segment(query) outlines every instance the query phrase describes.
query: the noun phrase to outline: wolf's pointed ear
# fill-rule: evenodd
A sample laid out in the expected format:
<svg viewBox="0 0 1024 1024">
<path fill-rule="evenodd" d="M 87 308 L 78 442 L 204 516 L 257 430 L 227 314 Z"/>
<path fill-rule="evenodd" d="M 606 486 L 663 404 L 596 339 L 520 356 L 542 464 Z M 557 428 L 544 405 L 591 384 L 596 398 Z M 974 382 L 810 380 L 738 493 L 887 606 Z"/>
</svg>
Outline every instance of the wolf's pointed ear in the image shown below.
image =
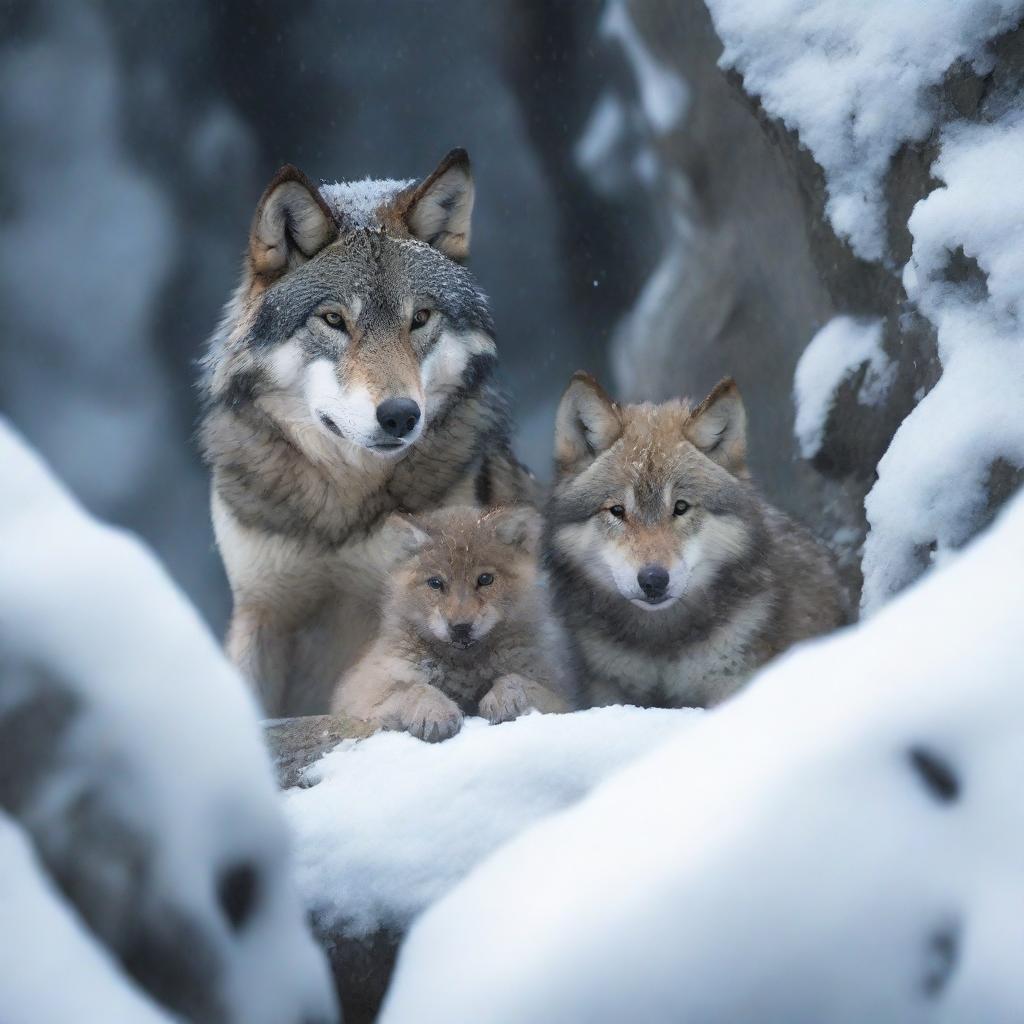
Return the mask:
<svg viewBox="0 0 1024 1024">
<path fill-rule="evenodd" d="M 580 371 L 574 375 L 561 400 L 556 417 L 555 440 L 555 462 L 560 475 L 577 473 L 618 440 L 622 431 L 622 424 L 617 406 L 590 374 Z"/>
<path fill-rule="evenodd" d="M 415 554 L 429 543 L 431 539 L 430 534 L 423 524 L 407 513 L 392 513 L 386 520 L 382 528 L 381 538 L 393 562 L 397 563 Z"/>
<path fill-rule="evenodd" d="M 252 224 L 249 243 L 249 254 L 253 273 L 266 280 L 273 280 L 290 268 L 309 259 L 337 237 L 338 230 L 329 208 L 314 185 L 295 167 L 287 165 L 278 172 L 261 197 Z"/>
<path fill-rule="evenodd" d="M 711 392 L 692 413 L 685 429 L 685 435 L 701 452 L 735 476 L 745 478 L 749 475 L 746 465 L 746 413 L 740 393 L 732 378 L 725 378 L 718 383 Z"/>
<path fill-rule="evenodd" d="M 538 549 L 542 530 L 542 520 L 540 514 L 532 507 L 525 505 L 515 505 L 494 509 L 485 514 L 484 519 L 493 524 L 497 538 L 503 543 L 520 549 L 530 554 L 535 554 Z"/>
<path fill-rule="evenodd" d="M 474 188 L 468 155 L 464 149 L 454 149 L 445 156 L 434 172 L 413 188 L 404 209 L 404 221 L 411 235 L 437 249 L 454 261 L 460 263 L 468 259 L 471 228 L 471 217 L 474 201 Z"/>
</svg>

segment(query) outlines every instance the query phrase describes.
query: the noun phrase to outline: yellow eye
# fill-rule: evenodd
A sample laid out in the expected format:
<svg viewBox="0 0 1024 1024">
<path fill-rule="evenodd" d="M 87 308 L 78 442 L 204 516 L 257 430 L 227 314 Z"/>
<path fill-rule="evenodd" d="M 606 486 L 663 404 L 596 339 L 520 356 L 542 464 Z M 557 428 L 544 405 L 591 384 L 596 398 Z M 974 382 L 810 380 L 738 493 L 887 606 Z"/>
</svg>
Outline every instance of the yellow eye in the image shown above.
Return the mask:
<svg viewBox="0 0 1024 1024">
<path fill-rule="evenodd" d="M 607 511 L 613 516 L 618 519 L 624 519 L 626 514 L 625 509 L 622 505 L 612 505 Z"/>
<path fill-rule="evenodd" d="M 412 318 L 411 329 L 416 330 L 426 325 L 430 318 L 431 314 L 431 310 L 423 308 L 416 311 Z"/>
<path fill-rule="evenodd" d="M 342 327 L 344 322 L 342 315 L 335 311 L 328 311 L 322 314 L 322 318 L 326 324 L 335 329 Z"/>
</svg>

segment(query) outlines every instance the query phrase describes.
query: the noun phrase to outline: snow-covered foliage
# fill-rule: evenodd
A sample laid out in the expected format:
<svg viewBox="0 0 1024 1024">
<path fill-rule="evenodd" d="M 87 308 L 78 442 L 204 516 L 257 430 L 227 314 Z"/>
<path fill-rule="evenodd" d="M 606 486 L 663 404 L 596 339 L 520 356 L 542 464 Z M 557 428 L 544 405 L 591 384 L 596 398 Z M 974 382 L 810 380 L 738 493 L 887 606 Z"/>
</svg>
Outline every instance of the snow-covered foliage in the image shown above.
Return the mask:
<svg viewBox="0 0 1024 1024">
<path fill-rule="evenodd" d="M 382 1023 L 448 1021 L 456 1004 L 459 1018 L 476 1022 L 762 1021 L 795 1024 L 823 1021 L 996 1022 L 1018 1020 L 1024 996 L 1019 950 L 1024 947 L 1024 816 L 1017 790 L 1024 767 L 1024 654 L 1020 641 L 1020 611 L 1024 603 L 1024 503 L 1022 496 L 970 547 L 857 627 L 804 647 L 771 666 L 744 692 L 596 789 L 589 797 L 510 842 L 417 921 L 403 949 Z"/>
<path fill-rule="evenodd" d="M 880 259 L 885 255 L 884 208 L 881 185 L 891 157 L 904 141 L 921 141 L 934 126 L 934 112 L 929 90 L 941 82 L 949 68 L 961 59 L 983 68 L 987 61 L 986 43 L 1018 22 L 1024 10 L 1021 0 L 838 0 L 706 0 L 725 50 L 720 63 L 742 73 L 746 91 L 759 97 L 766 111 L 797 132 L 824 171 L 829 195 L 827 211 L 836 230 L 865 259 Z"/>
<path fill-rule="evenodd" d="M 820 449 L 827 419 L 837 390 L 843 382 L 867 364 L 863 381 L 857 395 L 858 401 L 866 406 L 876 404 L 884 398 L 892 379 L 892 368 L 881 346 L 882 322 L 878 320 L 861 321 L 845 315 L 832 319 L 815 334 L 799 360 L 794 377 L 794 398 L 796 405 L 795 432 L 803 458 L 812 459 Z"/>
<path fill-rule="evenodd" d="M 46 876 L 20 828 L 0 812 L 0 935 L 3 939 L 3 956 L 0 960 L 0 1019 L 6 1024 L 56 1024 L 67 1021 L 92 1021 L 108 1024 L 169 1024 L 176 1019 L 163 1012 L 134 985 L 105 950 L 98 946 Z"/>
<path fill-rule="evenodd" d="M 901 425 L 878 468 L 878 480 L 864 503 L 871 528 L 865 544 L 863 609 L 871 612 L 917 573 L 921 548 L 940 558 L 972 535 L 986 506 L 986 489 L 993 462 L 999 458 L 1016 467 L 1024 467 L 1024 348 L 1021 325 L 1024 303 L 1024 113 L 1012 109 L 992 124 L 952 125 L 943 132 L 940 155 L 931 172 L 945 184 L 917 204 L 908 224 L 914 240 L 912 257 L 903 274 L 907 295 L 935 325 L 943 376 Z M 976 262 L 981 274 L 951 274 L 950 259 L 955 254 Z"/>
<path fill-rule="evenodd" d="M 285 804 L 297 845 L 298 883 L 309 906 L 324 924 L 355 938 L 385 926 L 403 931 L 414 916 L 445 893 L 491 852 L 543 816 L 572 804 L 610 773 L 696 722 L 702 712 L 613 707 L 559 716 L 533 714 L 493 728 L 480 719 L 470 719 L 458 735 L 444 744 L 427 745 L 403 733 L 384 733 L 356 743 L 346 743 L 306 770 L 313 787 L 286 792 Z"/>
<path fill-rule="evenodd" d="M 251 696 L 198 617 L 147 550 L 131 537 L 90 519 L 8 426 L 0 420 L 0 458 L 5 480 L 0 519 L 0 715 L 0 807 L 18 821 L 34 845 L 37 858 L 72 903 L 63 913 L 81 918 L 79 946 L 91 940 L 108 948 L 80 959 L 82 972 L 111 954 L 155 999 L 193 1021 L 280 1022 L 334 1018 L 324 961 L 313 947 L 291 879 L 285 831 Z M 40 894 L 40 881 L 26 877 L 26 899 L 41 905 L 39 916 L 4 934 L 4 970 L 13 965 L 11 946 L 47 942 L 70 944 L 69 924 L 56 922 L 55 896 Z M 12 862 L 26 861 L 15 840 L 5 838 Z M 113 989 L 109 966 L 94 986 Z M 75 1019 L 112 1019 L 82 1011 Z"/>
</svg>

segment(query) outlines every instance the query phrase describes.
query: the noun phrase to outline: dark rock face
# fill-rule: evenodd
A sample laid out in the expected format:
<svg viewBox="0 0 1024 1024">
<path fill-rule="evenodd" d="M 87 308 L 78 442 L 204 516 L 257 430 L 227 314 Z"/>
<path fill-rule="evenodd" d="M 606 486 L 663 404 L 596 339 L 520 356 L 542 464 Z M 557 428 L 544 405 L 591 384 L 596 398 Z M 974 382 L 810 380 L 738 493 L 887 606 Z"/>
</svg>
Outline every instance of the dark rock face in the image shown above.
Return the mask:
<svg viewBox="0 0 1024 1024">
<path fill-rule="evenodd" d="M 952 68 L 933 99 L 938 113 L 934 132 L 920 143 L 903 145 L 892 161 L 884 183 L 888 256 L 878 263 L 860 259 L 835 232 L 825 212 L 824 174 L 800 139 L 744 92 L 742 78 L 717 66 L 722 47 L 702 0 L 634 0 L 625 6 L 651 57 L 685 82 L 690 92 L 686 115 L 667 133 L 643 124 L 633 134 L 632 148 L 651 152 L 657 172 L 644 186 L 635 178 L 629 188 L 645 191 L 662 227 L 664 256 L 614 339 L 611 356 L 618 393 L 625 399 L 661 399 L 681 393 L 700 398 L 724 374 L 736 376 L 749 410 L 752 470 L 772 500 L 804 520 L 835 548 L 853 598 L 861 587 L 859 552 L 867 530 L 863 500 L 876 478 L 876 467 L 900 424 L 941 376 L 934 326 L 909 304 L 900 277 L 913 243 L 906 223 L 915 205 L 938 185 L 931 173 L 942 127 L 959 118 L 985 121 L 989 95 L 1020 92 L 1024 76 L 1024 34 L 1019 28 L 993 43 L 993 69 L 983 76 L 960 64 Z M 866 408 L 856 400 L 864 374 L 853 374 L 838 388 L 813 465 L 802 460 L 794 441 L 792 388 L 796 363 L 815 332 L 837 315 L 880 319 L 893 377 L 884 402 Z M 974 526 L 982 527 L 1021 478 L 1014 466 L 995 466 L 987 511 Z M 951 254 L 949 276 L 980 292 L 985 276 L 962 252 Z"/>
</svg>

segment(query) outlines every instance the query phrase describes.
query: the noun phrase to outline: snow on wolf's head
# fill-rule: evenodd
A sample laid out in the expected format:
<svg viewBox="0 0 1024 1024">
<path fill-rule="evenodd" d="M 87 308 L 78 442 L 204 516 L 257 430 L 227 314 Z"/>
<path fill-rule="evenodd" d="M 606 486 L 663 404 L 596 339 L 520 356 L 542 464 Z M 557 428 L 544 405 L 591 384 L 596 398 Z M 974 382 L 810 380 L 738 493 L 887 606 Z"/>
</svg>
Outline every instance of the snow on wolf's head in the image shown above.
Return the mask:
<svg viewBox="0 0 1024 1024">
<path fill-rule="evenodd" d="M 251 697 L 208 631 L 150 553 L 135 540 L 90 518 L 0 418 L 0 460 L 4 464 L 9 499 L 0 510 L 0 812 L 11 815 L 30 838 L 36 855 L 92 940 L 103 947 L 134 982 L 178 1019 L 207 1024 L 327 1024 L 337 1017 L 325 963 L 308 932 L 305 915 L 292 884 L 287 837 Z"/>
<path fill-rule="evenodd" d="M 556 420 L 555 457 L 558 478 L 549 509 L 549 549 L 552 556 L 592 586 L 644 613 L 661 613 L 688 596 L 699 594 L 723 567 L 738 562 L 755 548 L 759 523 L 755 500 L 746 481 L 746 418 L 740 393 L 731 379 L 722 380 L 696 409 L 681 401 L 623 406 L 612 401 L 591 376 L 575 374 L 561 401 Z"/>
<path fill-rule="evenodd" d="M 254 216 L 242 282 L 214 339 L 209 360 L 210 399 L 229 403 L 258 402 L 308 453 L 328 457 L 393 459 L 404 455 L 456 395 L 495 360 L 492 320 L 485 296 L 462 263 L 468 258 L 474 189 L 466 152 L 454 149 L 423 181 L 369 181 L 316 187 L 294 166 L 282 169 L 264 192 Z"/>
</svg>

